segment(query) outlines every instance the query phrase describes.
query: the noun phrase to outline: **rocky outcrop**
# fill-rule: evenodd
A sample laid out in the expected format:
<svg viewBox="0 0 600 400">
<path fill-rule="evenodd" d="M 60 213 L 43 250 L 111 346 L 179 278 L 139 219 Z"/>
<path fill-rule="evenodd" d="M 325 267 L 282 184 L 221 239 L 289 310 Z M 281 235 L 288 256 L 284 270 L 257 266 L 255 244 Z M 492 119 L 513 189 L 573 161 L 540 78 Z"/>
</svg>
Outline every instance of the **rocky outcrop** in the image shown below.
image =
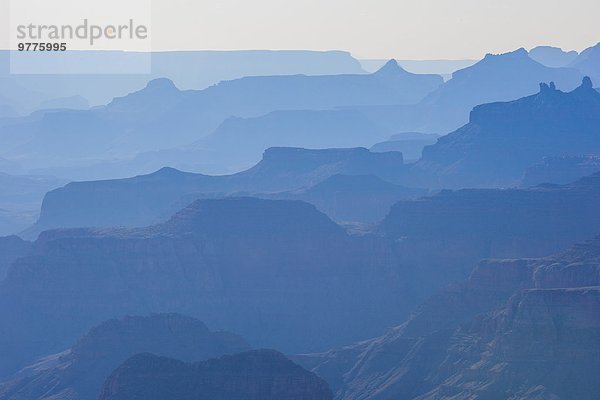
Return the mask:
<svg viewBox="0 0 600 400">
<path fill-rule="evenodd" d="M 0 384 L 0 399 L 5 400 L 93 400 L 97 399 L 103 384 L 113 370 L 130 357 L 138 353 L 147 352 L 193 362 L 248 350 L 249 346 L 240 336 L 226 332 L 211 332 L 201 321 L 175 314 L 157 314 L 147 317 L 128 317 L 121 319 L 108 321 L 92 329 L 80 339 L 68 350 L 58 354 L 46 357 L 16 374 Z"/>
<path fill-rule="evenodd" d="M 504 309 L 482 319 L 456 332 L 456 343 L 450 347 L 447 357 L 440 367 L 441 372 L 437 377 L 445 376 L 444 380 L 431 391 L 417 398 L 421 400 L 461 399 L 479 398 L 486 399 L 504 398 L 528 400 L 539 399 L 596 399 L 600 393 L 600 384 L 597 379 L 597 372 L 600 365 L 600 287 L 588 288 L 560 289 L 536 289 L 520 292 L 511 299 Z"/>
<path fill-rule="evenodd" d="M 417 399 L 530 399 L 545 398 L 568 399 L 574 398 L 593 399 L 600 393 L 600 388 L 594 375 L 599 366 L 600 338 L 600 237 L 556 256 L 538 259 L 490 260 L 480 263 L 466 282 L 450 287 L 428 300 L 408 321 L 381 337 L 321 354 L 298 356 L 296 360 L 328 381 L 338 399 L 385 399 L 394 398 Z"/>
<path fill-rule="evenodd" d="M 567 93 L 557 90 L 553 84 L 542 84 L 539 94 L 506 103 L 493 103 L 475 107 L 471 113 L 470 123 L 440 139 L 435 145 L 426 147 L 422 158 L 414 168 L 415 179 L 420 179 L 446 188 L 459 187 L 505 187 L 518 183 L 526 168 L 542 161 L 544 157 L 578 154 L 600 155 L 600 94 L 594 90 L 590 78 L 585 78 L 579 88 Z"/>
<path fill-rule="evenodd" d="M 326 383 L 316 376 L 295 364 L 276 351 L 266 350 L 253 351 L 192 364 L 148 354 L 134 356 L 113 372 L 105 384 L 98 400 L 160 400 L 164 399 L 181 400 L 228 400 L 232 399 L 249 400 L 329 400 L 333 397 Z"/>
</svg>

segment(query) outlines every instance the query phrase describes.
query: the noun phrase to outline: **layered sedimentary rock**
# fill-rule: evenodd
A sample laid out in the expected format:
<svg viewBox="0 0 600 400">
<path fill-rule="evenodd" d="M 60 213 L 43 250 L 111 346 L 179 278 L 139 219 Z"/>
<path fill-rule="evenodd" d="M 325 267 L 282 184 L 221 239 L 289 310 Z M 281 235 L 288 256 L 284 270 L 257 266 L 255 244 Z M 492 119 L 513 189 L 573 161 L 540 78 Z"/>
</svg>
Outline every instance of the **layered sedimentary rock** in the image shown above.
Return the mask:
<svg viewBox="0 0 600 400">
<path fill-rule="evenodd" d="M 600 384 L 597 378 L 597 372 L 600 366 L 600 286 L 590 288 L 542 289 L 525 290 L 515 295 L 504 308 L 461 329 L 455 333 L 446 357 L 434 378 L 442 380 L 433 390 L 417 398 L 421 400 L 482 398 L 487 399 L 501 398 L 520 399 L 596 399 L 600 393 Z"/>
<path fill-rule="evenodd" d="M 480 263 L 466 282 L 450 287 L 428 300 L 407 322 L 378 338 L 317 355 L 299 356 L 297 360 L 328 381 L 338 399 L 383 399 L 394 398 L 417 399 L 571 399 L 594 399 L 600 394 L 600 387 L 595 376 L 600 363 L 600 239 L 595 239 L 556 256 L 537 259 L 491 260 Z"/>
</svg>

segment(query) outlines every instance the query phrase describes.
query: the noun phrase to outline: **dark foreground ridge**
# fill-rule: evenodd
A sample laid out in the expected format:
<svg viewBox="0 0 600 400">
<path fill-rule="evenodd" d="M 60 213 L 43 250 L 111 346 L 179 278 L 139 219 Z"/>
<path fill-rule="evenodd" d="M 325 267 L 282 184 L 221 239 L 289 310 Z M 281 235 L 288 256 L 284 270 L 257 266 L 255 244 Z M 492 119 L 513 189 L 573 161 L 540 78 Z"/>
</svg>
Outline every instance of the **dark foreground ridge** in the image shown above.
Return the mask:
<svg viewBox="0 0 600 400">
<path fill-rule="evenodd" d="M 201 322 L 195 319 L 176 314 L 156 314 L 146 317 L 129 317 L 107 321 L 92 329 L 75 343 L 69 350 L 49 356 L 27 367 L 17 374 L 0 384 L 0 400 L 36 399 L 71 400 L 96 400 L 104 382 L 113 370 L 130 357 L 138 353 L 148 352 L 187 361 L 193 362 L 249 350 L 250 346 L 239 336 L 226 332 L 212 332 Z"/>
<path fill-rule="evenodd" d="M 280 353 L 270 350 L 256 350 L 248 352 L 192 364 L 148 354 L 134 356 L 113 372 L 103 387 L 99 400 L 229 400 L 233 399 L 244 400 L 332 400 L 332 394 L 325 382 L 312 373 L 293 363 Z"/>
</svg>

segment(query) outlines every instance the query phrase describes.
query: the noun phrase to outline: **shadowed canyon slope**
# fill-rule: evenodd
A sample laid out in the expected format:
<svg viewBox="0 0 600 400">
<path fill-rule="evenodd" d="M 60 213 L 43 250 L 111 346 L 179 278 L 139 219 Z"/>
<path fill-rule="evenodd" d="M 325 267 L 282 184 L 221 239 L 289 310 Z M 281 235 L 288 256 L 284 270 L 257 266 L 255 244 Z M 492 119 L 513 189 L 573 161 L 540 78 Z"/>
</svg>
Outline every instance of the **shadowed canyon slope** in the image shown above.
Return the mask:
<svg viewBox="0 0 600 400">
<path fill-rule="evenodd" d="M 428 300 L 407 322 L 378 338 L 321 354 L 297 357 L 298 361 L 310 368 L 330 383 L 337 399 L 356 399 L 369 400 L 394 398 L 439 400 L 494 399 L 595 399 L 600 393 L 600 386 L 595 376 L 600 365 L 600 239 L 595 239 L 556 256 L 538 259 L 489 260 L 480 263 L 467 281 L 450 287 Z"/>
<path fill-rule="evenodd" d="M 114 369 L 130 357 L 140 353 L 146 352 L 193 362 L 248 350 L 249 346 L 240 336 L 226 332 L 211 332 L 201 321 L 175 314 L 154 314 L 148 317 L 129 317 L 105 322 L 93 328 L 75 343 L 69 350 L 47 357 L 24 369 L 4 383 L 0 383 L 0 399 L 5 400 L 27 399 L 32 400 L 96 400 L 105 381 Z"/>
<path fill-rule="evenodd" d="M 421 277 L 418 281 L 429 285 L 461 279 L 469 272 L 470 266 L 483 258 L 496 257 L 506 258 L 521 257 L 537 257 L 564 250 L 578 242 L 597 236 L 600 216 L 597 205 L 600 200 L 600 173 L 566 185 L 545 185 L 524 189 L 466 189 L 455 191 L 444 191 L 434 196 L 411 201 L 401 201 L 393 206 L 388 216 L 384 219 L 379 228 L 387 237 L 395 239 L 398 254 L 403 264 L 421 266 L 418 270 Z"/>
<path fill-rule="evenodd" d="M 239 332 L 257 346 L 273 347 L 288 351 L 321 348 L 371 336 L 404 318 L 412 307 L 449 282 L 466 278 L 472 265 L 484 257 L 517 257 L 546 255 L 597 234 L 600 215 L 597 210 L 600 193 L 598 174 L 569 185 L 538 187 L 520 190 L 466 190 L 442 193 L 432 197 L 398 203 L 373 234 L 350 235 L 308 203 L 240 198 L 197 201 L 164 223 L 146 228 L 85 228 L 48 231 L 39 236 L 28 256 L 15 261 L 0 288 L 0 316 L 6 321 L 0 341 L 9 354 L 2 360 L 5 371 L 45 354 L 62 350 L 89 327 L 115 315 L 155 312 L 180 312 L 198 317 L 213 327 Z M 59 328 L 52 322 L 72 314 L 73 319 Z M 42 341 L 32 335 L 39 330 L 46 332 Z"/>
<path fill-rule="evenodd" d="M 6 280 L 0 285 L 0 313 L 5 323 L 0 331 L 0 347 L 6 350 L 0 363 L 2 375 L 36 357 L 64 349 L 90 326 L 119 315 L 159 312 L 178 312 L 197 317 L 212 327 L 239 332 L 255 346 L 269 346 L 287 351 L 328 347 L 335 344 L 370 336 L 406 314 L 411 304 L 396 301 L 407 296 L 409 289 L 395 261 L 394 253 L 385 239 L 373 235 L 351 236 L 312 206 L 298 201 L 273 201 L 245 198 L 233 198 L 221 200 L 201 200 L 194 203 L 163 224 L 140 229 L 70 229 L 44 232 L 35 243 L 31 254 L 13 263 Z M 45 332 L 42 340 L 36 335 L 40 331 Z"/>
<path fill-rule="evenodd" d="M 600 45 L 579 53 L 546 46 L 494 55 L 466 64 L 451 77 L 410 73 L 392 59 L 374 73 L 364 73 L 355 59 L 345 52 L 166 52 L 157 55 L 149 76 L 16 77 L 0 76 L 0 400 L 600 400 L 600 90 L 595 88 Z M 93 60 L 97 52 L 78 52 L 72 60 Z M 192 67 L 201 61 L 219 60 L 222 71 L 208 65 Z M 106 51 L 103 59 L 122 59 L 123 53 Z M 431 65 L 459 65 L 452 61 L 436 60 Z M 116 89 L 120 95 L 96 106 Z M 0 68 L 8 54 L 0 51 Z M 234 63 L 245 54 L 247 63 Z"/>
</svg>

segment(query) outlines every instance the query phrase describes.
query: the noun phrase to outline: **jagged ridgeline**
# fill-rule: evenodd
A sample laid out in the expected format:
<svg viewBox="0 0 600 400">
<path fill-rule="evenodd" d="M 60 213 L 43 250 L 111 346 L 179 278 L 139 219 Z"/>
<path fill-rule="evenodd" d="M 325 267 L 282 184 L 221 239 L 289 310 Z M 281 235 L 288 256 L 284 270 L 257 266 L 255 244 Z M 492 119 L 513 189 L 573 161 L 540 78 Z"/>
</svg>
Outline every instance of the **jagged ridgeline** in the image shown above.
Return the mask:
<svg viewBox="0 0 600 400">
<path fill-rule="evenodd" d="M 600 94 L 594 87 L 599 46 L 577 53 L 546 47 L 487 56 L 444 81 L 440 76 L 409 73 L 397 61 L 381 62 L 379 71 L 365 74 L 349 54 L 333 52 L 319 56 L 343 66 L 346 73 L 238 76 L 238 69 L 221 72 L 232 78 L 204 88 L 185 89 L 177 79 L 156 78 L 101 106 L 89 108 L 83 98 L 43 99 L 16 89 L 19 79 L 8 79 L 6 94 L 32 97 L 19 109 L 0 108 L 0 226 L 0 232 L 20 234 L 0 238 L 0 400 L 392 400 L 595 400 L 600 398 L 600 158 Z M 24 112 L 42 102 L 53 109 Z M 273 60 L 299 59 L 278 52 Z"/>
<path fill-rule="evenodd" d="M 255 346 L 276 348 L 291 353 L 331 347 L 374 335 L 407 317 L 413 307 L 443 286 L 466 277 L 474 264 L 482 258 L 543 256 L 595 235 L 600 218 L 597 208 L 600 192 L 598 175 L 568 185 L 508 190 L 487 189 L 444 192 L 433 197 L 399 202 L 385 220 L 369 232 L 349 233 L 307 202 L 284 200 L 267 200 L 245 197 L 196 201 L 163 223 L 144 228 L 76 228 L 45 231 L 11 266 L 0 288 L 0 314 L 6 323 L 0 342 L 6 350 L 1 366 L 6 374 L 47 353 L 62 351 L 94 324 L 124 314 L 142 314 L 159 311 L 175 311 L 195 316 L 208 324 L 242 334 Z M 44 331 L 44 341 L 37 340 L 39 331 Z M 56 326 L 55 320 L 68 321 Z"/>
<path fill-rule="evenodd" d="M 542 83 L 538 94 L 507 103 L 495 103 L 478 106 L 471 112 L 470 121 L 467 125 L 439 139 L 436 144 L 425 148 L 422 159 L 415 165 L 415 173 L 422 173 L 423 180 L 447 187 L 510 186 L 519 182 L 528 167 L 540 162 L 546 157 L 570 155 L 600 155 L 600 93 L 594 89 L 590 78 L 586 77 L 578 88 L 570 92 L 563 92 L 557 89 L 553 83 L 548 84 Z"/>
</svg>

